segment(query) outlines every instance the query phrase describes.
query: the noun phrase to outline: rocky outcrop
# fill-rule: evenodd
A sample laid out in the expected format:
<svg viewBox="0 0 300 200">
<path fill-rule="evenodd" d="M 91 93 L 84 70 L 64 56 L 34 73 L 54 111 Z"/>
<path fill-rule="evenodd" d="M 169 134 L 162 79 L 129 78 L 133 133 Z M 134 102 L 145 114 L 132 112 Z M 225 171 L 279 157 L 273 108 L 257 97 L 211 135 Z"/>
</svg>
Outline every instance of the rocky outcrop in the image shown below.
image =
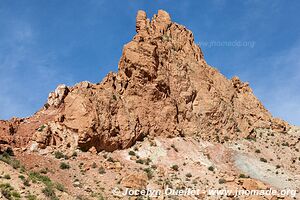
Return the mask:
<svg viewBox="0 0 300 200">
<path fill-rule="evenodd" d="M 119 64 L 117 73 L 109 73 L 101 83 L 93 84 L 86 82 L 79 83 L 73 87 L 68 87 L 61 85 L 51 94 L 45 107 L 34 116 L 43 116 L 35 130 L 31 132 L 33 139 L 39 146 L 44 148 L 48 145 L 60 145 L 88 150 L 95 147 L 97 151 L 105 150 L 111 151 L 130 147 L 137 141 L 149 135 L 170 137 L 181 136 L 198 135 L 204 139 L 221 142 L 225 140 L 246 137 L 255 137 L 255 128 L 271 128 L 283 132 L 289 128 L 288 124 L 281 120 L 273 118 L 254 95 L 248 83 L 244 83 L 236 77 L 229 80 L 216 69 L 206 63 L 200 47 L 195 44 L 192 32 L 183 26 L 173 22 L 167 12 L 160 10 L 150 21 L 143 10 L 138 12 L 136 22 L 136 34 L 131 42 L 125 45 Z M 45 123 L 46 131 L 40 131 L 36 129 Z"/>
</svg>

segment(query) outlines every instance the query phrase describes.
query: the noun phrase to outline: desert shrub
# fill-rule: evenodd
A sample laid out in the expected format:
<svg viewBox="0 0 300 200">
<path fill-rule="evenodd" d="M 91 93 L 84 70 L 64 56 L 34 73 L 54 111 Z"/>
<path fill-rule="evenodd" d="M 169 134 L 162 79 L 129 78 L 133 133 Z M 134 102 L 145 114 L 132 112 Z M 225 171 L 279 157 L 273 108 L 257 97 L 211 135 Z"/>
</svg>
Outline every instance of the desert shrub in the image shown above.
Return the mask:
<svg viewBox="0 0 300 200">
<path fill-rule="evenodd" d="M 5 174 L 3 178 L 7 179 L 11 179 L 10 175 L 9 174 Z"/>
<path fill-rule="evenodd" d="M 218 184 L 222 184 L 226 183 L 226 180 L 222 178 L 221 179 L 220 178 L 218 182 L 220 183 Z"/>
<path fill-rule="evenodd" d="M 244 174 L 241 174 L 240 173 L 239 178 L 246 178 L 248 177 Z"/>
<path fill-rule="evenodd" d="M 214 167 L 213 166 L 209 166 L 211 167 L 208 167 L 209 172 L 210 171 L 214 171 Z"/>
<path fill-rule="evenodd" d="M 261 163 L 262 162 L 266 162 L 265 163 L 268 161 L 264 158 L 260 158 Z"/>
<path fill-rule="evenodd" d="M 172 165 L 172 167 L 171 168 L 176 171 L 178 171 L 179 170 L 179 166 L 177 165 Z"/>
<path fill-rule="evenodd" d="M 1 193 L 6 199 L 11 200 L 16 199 L 20 199 L 20 197 L 21 197 L 19 193 L 15 191 L 13 187 L 8 183 L 4 183 L 6 184 L 0 184 L 0 189 Z"/>
<path fill-rule="evenodd" d="M 24 197 L 28 200 L 37 200 L 37 196 L 30 194 Z"/>
<path fill-rule="evenodd" d="M 42 191 L 43 194 L 47 197 L 52 200 L 59 200 L 57 197 L 55 192 L 53 188 L 49 186 L 46 186 Z"/>
<path fill-rule="evenodd" d="M 55 154 L 54 155 L 56 159 L 66 158 L 65 157 L 65 156 L 62 152 L 58 151 L 57 151 L 53 153 Z"/>
<path fill-rule="evenodd" d="M 279 169 L 280 167 L 280 165 L 276 165 L 276 169 Z"/>
<path fill-rule="evenodd" d="M 47 126 L 44 125 L 40 126 L 37 130 L 37 131 L 42 132 L 46 127 Z"/>
<path fill-rule="evenodd" d="M 15 159 L 16 158 L 11 157 L 9 153 L 5 152 L 1 155 L 0 156 L 0 161 L 4 162 L 10 165 L 15 169 L 17 169 L 21 167 L 20 161 Z"/>
<path fill-rule="evenodd" d="M 30 187 L 30 183 L 29 179 L 24 179 L 23 181 L 23 185 L 28 187 L 29 185 Z"/>
<path fill-rule="evenodd" d="M 128 154 L 132 156 L 135 156 L 137 154 L 133 151 L 129 151 Z"/>
<path fill-rule="evenodd" d="M 64 185 L 60 183 L 56 183 L 55 186 L 56 189 L 62 192 L 66 191 L 65 186 Z"/>
<path fill-rule="evenodd" d="M 144 164 L 144 160 L 140 159 L 138 159 L 137 158 L 136 163 L 143 164 Z"/>
<path fill-rule="evenodd" d="M 111 157 L 110 157 L 106 160 L 109 162 L 113 162 L 114 163 L 115 162 L 113 158 Z"/>
<path fill-rule="evenodd" d="M 147 165 L 148 165 L 153 161 L 149 158 L 148 157 L 145 161 L 144 159 L 144 163 Z"/>
<path fill-rule="evenodd" d="M 66 170 L 64 169 L 70 169 L 70 165 L 68 163 L 62 162 L 60 164 L 60 169 Z"/>
<path fill-rule="evenodd" d="M 189 173 L 185 175 L 187 176 L 185 177 L 191 178 L 193 176 L 191 175 L 193 174 Z"/>
<path fill-rule="evenodd" d="M 78 154 L 75 150 L 72 155 L 72 157 L 77 157 L 78 155 Z"/>
<path fill-rule="evenodd" d="M 148 179 L 152 179 L 154 175 L 152 169 L 151 168 L 147 168 L 143 170 L 146 172 L 146 173 L 148 177 Z"/>
<path fill-rule="evenodd" d="M 30 172 L 29 174 L 29 178 L 34 182 L 41 182 L 48 186 L 52 186 L 52 182 L 50 178 L 47 176 L 42 175 L 38 172 Z"/>
<path fill-rule="evenodd" d="M 103 166 L 99 167 L 98 171 L 100 175 L 101 174 L 105 174 L 106 172 Z"/>
</svg>

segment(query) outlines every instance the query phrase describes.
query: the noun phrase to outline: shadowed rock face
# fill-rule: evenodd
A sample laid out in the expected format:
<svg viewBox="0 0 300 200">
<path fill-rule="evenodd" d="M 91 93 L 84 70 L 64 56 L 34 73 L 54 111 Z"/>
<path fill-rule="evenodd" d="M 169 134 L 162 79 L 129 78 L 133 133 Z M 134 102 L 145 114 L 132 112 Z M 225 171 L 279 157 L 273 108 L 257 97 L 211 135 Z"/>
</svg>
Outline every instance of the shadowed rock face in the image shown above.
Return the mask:
<svg viewBox="0 0 300 200">
<path fill-rule="evenodd" d="M 168 12 L 160 10 L 150 21 L 144 11 L 139 11 L 136 18 L 136 34 L 131 42 L 125 45 L 119 64 L 117 73 L 109 73 L 101 83 L 93 84 L 86 82 L 82 82 L 72 87 L 61 85 L 51 94 L 45 107 L 30 118 L 24 119 L 16 124 L 12 122 L 0 122 L 1 126 L 7 127 L 7 123 L 12 123 L 18 130 L 30 126 L 25 132 L 30 138 L 22 141 L 27 144 L 31 139 L 36 146 L 44 148 L 52 145 L 67 149 L 79 147 L 83 150 L 88 150 L 93 147 L 98 151 L 104 150 L 111 151 L 130 147 L 138 140 L 142 139 L 146 136 L 162 136 L 166 137 L 192 135 L 196 134 L 204 139 L 216 141 L 232 140 L 243 137 L 255 137 L 254 128 L 269 128 L 284 133 L 290 126 L 282 120 L 274 119 L 253 94 L 248 83 L 244 83 L 236 77 L 229 80 L 218 71 L 205 62 L 202 51 L 194 42 L 193 34 L 183 26 L 172 22 Z M 23 132 L 17 131 L 7 136 L 9 128 L 1 129 L 0 137 L 5 136 L 7 143 L 11 144 L 15 137 L 22 137 Z M 24 145 L 15 141 L 16 146 Z"/>
</svg>

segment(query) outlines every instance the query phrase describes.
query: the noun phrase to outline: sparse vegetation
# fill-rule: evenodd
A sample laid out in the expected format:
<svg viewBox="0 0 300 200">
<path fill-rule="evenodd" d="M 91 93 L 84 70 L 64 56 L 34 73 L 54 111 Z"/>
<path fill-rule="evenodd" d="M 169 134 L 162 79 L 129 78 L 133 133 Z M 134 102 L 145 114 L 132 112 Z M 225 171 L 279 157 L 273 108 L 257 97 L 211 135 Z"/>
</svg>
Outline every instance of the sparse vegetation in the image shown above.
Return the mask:
<svg viewBox="0 0 300 200">
<path fill-rule="evenodd" d="M 17 192 L 15 190 L 9 183 L 4 183 L 6 184 L 0 184 L 0 189 L 1 193 L 6 199 L 11 200 L 16 199 L 20 199 L 21 197 L 21 195 Z"/>
<path fill-rule="evenodd" d="M 74 151 L 72 155 L 72 157 L 77 157 L 78 155 L 76 151 Z"/>
<path fill-rule="evenodd" d="M 239 178 L 246 178 L 248 177 L 244 174 L 241 174 L 240 173 Z"/>
<path fill-rule="evenodd" d="M 220 183 L 218 184 L 222 184 L 226 183 L 226 180 L 222 178 L 220 178 L 218 182 Z"/>
<path fill-rule="evenodd" d="M 45 174 L 47 174 L 49 169 L 48 168 L 44 168 L 40 170 L 40 173 Z"/>
<path fill-rule="evenodd" d="M 7 179 L 11 179 L 10 175 L 9 174 L 5 174 L 3 178 Z"/>
<path fill-rule="evenodd" d="M 64 169 L 70 169 L 70 165 L 68 163 L 62 162 L 60 164 L 60 169 L 66 170 Z"/>
<path fill-rule="evenodd" d="M 261 153 L 261 152 L 258 148 L 257 150 L 256 148 L 255 153 Z"/>
<path fill-rule="evenodd" d="M 224 141 L 226 141 L 226 142 L 230 140 L 231 139 L 227 136 L 224 136 Z"/>
<path fill-rule="evenodd" d="M 47 186 L 42 190 L 42 191 L 45 196 L 52 200 L 59 200 L 56 195 L 55 191 L 54 191 L 53 187 Z"/>
<path fill-rule="evenodd" d="M 276 165 L 276 169 L 279 169 L 280 167 L 280 165 Z"/>
<path fill-rule="evenodd" d="M 65 156 L 62 152 L 58 151 L 57 151 L 53 153 L 55 154 L 54 155 L 56 159 L 66 158 L 65 157 Z"/>
<path fill-rule="evenodd" d="M 46 127 L 44 124 L 38 128 L 37 131 L 42 132 Z"/>
<path fill-rule="evenodd" d="M 137 158 L 136 163 L 143 164 L 144 164 L 144 160 L 140 159 L 138 159 Z"/>
<path fill-rule="evenodd" d="M 175 164 L 174 166 L 173 164 L 171 168 L 176 171 L 180 170 L 179 169 L 179 166 Z"/>
<path fill-rule="evenodd" d="M 191 178 L 192 176 L 192 174 L 191 173 L 187 173 L 186 176 L 186 177 Z"/>
<path fill-rule="evenodd" d="M 66 191 L 66 190 L 63 184 L 59 183 L 56 183 L 55 186 L 56 189 L 62 192 Z"/>
<path fill-rule="evenodd" d="M 283 144 L 282 142 L 282 146 L 286 146 L 289 147 L 289 143 L 288 142 L 284 142 Z"/>
<path fill-rule="evenodd" d="M 24 179 L 23 181 L 23 185 L 28 187 L 29 185 L 30 187 L 30 183 L 29 179 Z"/>
<path fill-rule="evenodd" d="M 101 174 L 105 174 L 106 172 L 103 166 L 99 167 L 98 171 L 100 175 Z"/>
<path fill-rule="evenodd" d="M 4 153 L 0 155 L 0 161 L 4 162 L 10 165 L 15 169 L 17 169 L 21 167 L 20 161 L 15 159 L 15 158 L 12 157 L 9 153 L 5 152 Z"/>
<path fill-rule="evenodd" d="M 52 183 L 51 179 L 47 176 L 42 175 L 38 172 L 30 172 L 29 174 L 29 178 L 33 181 L 31 182 L 41 182 L 45 184 L 46 185 L 52 185 Z"/>
<path fill-rule="evenodd" d="M 260 158 L 260 161 L 263 162 L 267 163 L 267 159 L 263 158 Z"/>
<path fill-rule="evenodd" d="M 129 153 L 128 154 L 132 156 L 135 156 L 137 154 L 133 151 L 129 151 Z"/>
<path fill-rule="evenodd" d="M 37 196 L 35 195 L 30 194 L 24 197 L 28 200 L 37 200 Z"/>
<path fill-rule="evenodd" d="M 208 167 L 209 172 L 210 171 L 214 171 L 214 167 L 213 166 L 209 166 L 211 167 Z"/>
<path fill-rule="evenodd" d="M 148 177 L 148 179 L 152 179 L 154 175 L 153 176 L 153 172 L 151 168 L 147 168 L 143 170 L 146 172 L 146 173 Z"/>
<path fill-rule="evenodd" d="M 143 162 L 147 165 L 151 164 L 149 163 L 153 161 L 149 158 L 148 158 Z"/>
<path fill-rule="evenodd" d="M 110 157 L 106 160 L 109 162 L 113 162 L 114 164 L 115 160 L 111 157 Z"/>
</svg>

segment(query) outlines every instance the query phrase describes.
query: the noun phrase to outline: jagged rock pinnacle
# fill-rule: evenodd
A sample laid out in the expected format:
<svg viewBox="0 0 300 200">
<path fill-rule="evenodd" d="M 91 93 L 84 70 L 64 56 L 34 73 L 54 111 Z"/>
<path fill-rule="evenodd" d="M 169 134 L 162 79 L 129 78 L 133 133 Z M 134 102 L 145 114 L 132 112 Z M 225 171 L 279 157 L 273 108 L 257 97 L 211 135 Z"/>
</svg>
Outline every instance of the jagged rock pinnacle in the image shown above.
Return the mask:
<svg viewBox="0 0 300 200">
<path fill-rule="evenodd" d="M 285 131 L 290 127 L 282 120 L 274 119 L 253 94 L 249 85 L 236 78 L 229 80 L 217 70 L 209 66 L 205 61 L 200 47 L 195 43 L 192 32 L 183 26 L 173 22 L 167 12 L 160 10 L 150 21 L 144 11 L 138 11 L 136 19 L 136 34 L 130 42 L 124 46 L 117 73 L 109 73 L 100 84 L 78 84 L 72 87 L 64 87 L 62 92 L 51 93 L 49 101 L 49 105 L 26 120 L 15 122 L 3 122 L 2 135 L 8 135 L 9 126 L 13 127 L 13 134 L 21 138 L 25 134 L 27 142 L 31 140 L 33 147 L 59 146 L 68 150 L 79 147 L 83 150 L 93 149 L 111 151 L 130 147 L 137 141 L 147 136 L 160 136 L 167 137 L 197 135 L 203 139 L 215 141 L 224 141 L 224 137 L 233 140 L 243 137 L 253 136 L 256 128 L 269 128 L 278 131 Z"/>
</svg>

